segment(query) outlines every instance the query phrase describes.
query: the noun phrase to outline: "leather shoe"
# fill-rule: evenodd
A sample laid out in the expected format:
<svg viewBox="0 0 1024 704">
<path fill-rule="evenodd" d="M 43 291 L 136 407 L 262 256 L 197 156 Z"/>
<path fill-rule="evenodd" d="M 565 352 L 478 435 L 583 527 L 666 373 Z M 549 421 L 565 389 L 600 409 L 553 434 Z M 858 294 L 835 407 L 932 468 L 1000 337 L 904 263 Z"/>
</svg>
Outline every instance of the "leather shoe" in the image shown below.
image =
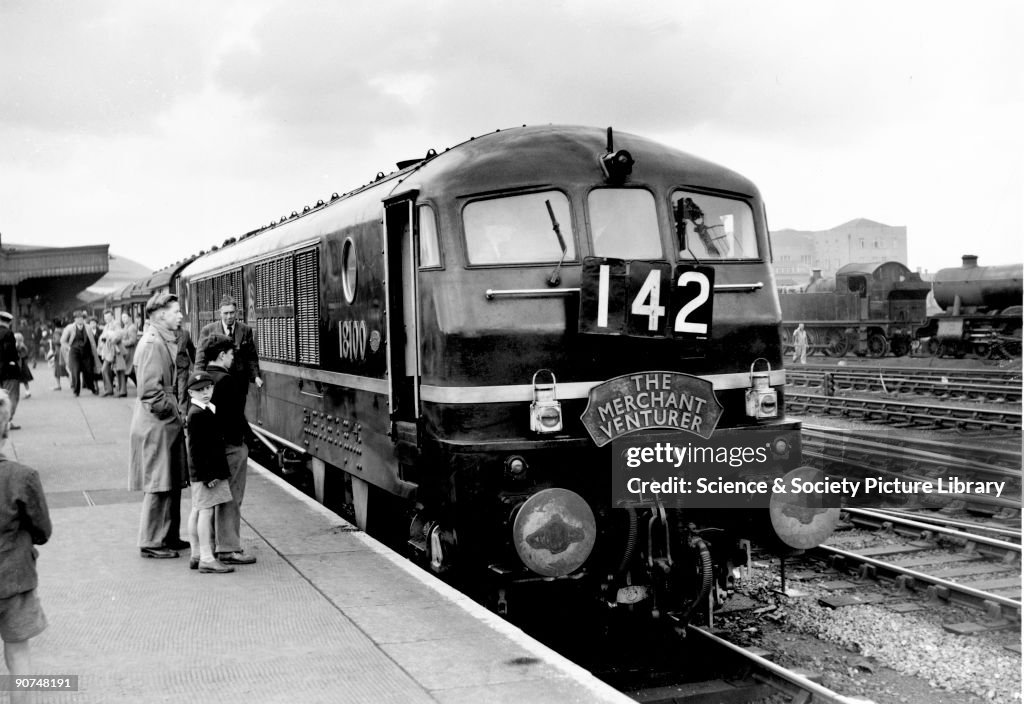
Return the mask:
<svg viewBox="0 0 1024 704">
<path fill-rule="evenodd" d="M 246 555 L 241 552 L 232 552 L 230 553 L 222 553 L 217 555 L 217 559 L 226 564 L 240 564 L 238 565 L 252 564 L 256 562 L 256 558 L 250 555 Z"/>
<path fill-rule="evenodd" d="M 198 569 L 200 558 L 196 557 L 190 557 L 189 565 L 189 569 L 194 570 Z"/>
<path fill-rule="evenodd" d="M 173 550 L 190 550 L 191 546 L 189 542 L 178 539 L 176 540 L 172 540 L 164 542 L 164 547 Z"/>
<path fill-rule="evenodd" d="M 141 548 L 140 551 L 141 556 L 146 558 L 165 559 L 180 557 L 177 552 L 173 550 L 165 548 Z"/>
<path fill-rule="evenodd" d="M 234 568 L 225 565 L 215 559 L 215 560 L 207 562 L 200 561 L 198 565 L 198 571 L 201 573 L 230 573 L 235 571 Z"/>
<path fill-rule="evenodd" d="M 13 423 L 9 423 L 8 428 L 11 430 L 16 430 L 21 429 L 21 426 Z"/>
</svg>

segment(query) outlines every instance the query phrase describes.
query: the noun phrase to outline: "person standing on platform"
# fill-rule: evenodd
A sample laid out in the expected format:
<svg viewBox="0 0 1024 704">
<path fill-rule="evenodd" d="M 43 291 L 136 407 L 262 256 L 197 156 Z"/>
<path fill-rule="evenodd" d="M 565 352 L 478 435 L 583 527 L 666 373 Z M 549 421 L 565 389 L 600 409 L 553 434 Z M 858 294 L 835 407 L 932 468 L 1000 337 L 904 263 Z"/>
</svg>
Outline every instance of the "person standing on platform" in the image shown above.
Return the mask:
<svg viewBox="0 0 1024 704">
<path fill-rule="evenodd" d="M 91 389 L 91 377 L 94 366 L 95 348 L 91 337 L 86 327 L 84 311 L 75 311 L 74 316 L 74 322 L 65 327 L 61 335 L 60 341 L 61 351 L 67 361 L 66 365 L 70 374 L 72 391 L 77 398 L 83 385 Z"/>
<path fill-rule="evenodd" d="M 98 321 L 96 317 L 90 315 L 87 319 L 86 324 L 86 328 L 92 343 L 92 352 L 93 354 L 89 389 L 95 395 L 99 395 L 102 382 L 102 361 L 100 355 L 100 331 L 98 327 Z"/>
<path fill-rule="evenodd" d="M 122 312 L 121 317 L 121 325 L 123 332 L 123 346 L 127 369 L 126 378 L 130 378 L 137 387 L 137 382 L 133 365 L 134 353 L 139 336 L 138 328 L 130 314 L 126 312 Z M 127 381 L 122 390 L 121 396 L 127 396 Z"/>
<path fill-rule="evenodd" d="M 181 490 L 188 480 L 182 417 L 174 395 L 176 346 L 176 333 L 182 317 L 177 297 L 168 293 L 158 293 L 149 299 L 145 308 L 150 323 L 137 344 L 134 360 L 138 394 L 131 423 L 129 446 L 130 490 L 145 492 L 141 513 L 138 545 L 142 556 L 153 558 L 177 558 L 179 550 L 189 548 L 189 544 L 180 539 L 181 510 L 180 506 Z"/>
<path fill-rule="evenodd" d="M 244 323 L 237 320 L 237 306 L 234 298 L 226 294 L 221 300 L 220 311 L 221 320 L 204 326 L 200 332 L 197 346 L 196 369 L 204 370 L 208 361 L 202 351 L 205 342 L 211 335 L 218 334 L 223 335 L 233 342 L 235 349 L 234 360 L 229 370 L 236 383 L 236 388 L 242 399 L 242 406 L 244 410 L 250 382 L 255 383 L 258 388 L 262 388 L 263 382 L 261 375 L 257 350 L 252 329 Z"/>
<path fill-rule="evenodd" d="M 17 332 L 15 336 L 16 347 L 18 352 L 21 375 L 21 384 L 25 387 L 24 398 L 31 398 L 30 383 L 34 378 L 29 365 L 30 352 L 25 342 L 23 333 Z"/>
<path fill-rule="evenodd" d="M 47 346 L 46 359 L 53 369 L 55 381 L 55 385 L 52 390 L 58 391 L 62 390 L 61 382 L 61 378 L 68 377 L 68 373 L 56 328 L 54 328 L 47 336 L 46 342 Z"/>
<path fill-rule="evenodd" d="M 202 350 L 204 359 L 208 360 L 207 371 L 214 384 L 212 403 L 217 408 L 216 417 L 225 447 L 225 454 L 230 474 L 229 485 L 233 500 L 217 506 L 215 513 L 216 557 L 224 564 L 251 564 L 257 562 L 254 556 L 244 554 L 240 538 L 240 508 L 245 494 L 248 450 L 244 440 L 248 427 L 245 415 L 244 397 L 237 390 L 237 379 L 230 372 L 235 354 L 234 342 L 222 335 L 214 334 L 206 338 Z"/>
<path fill-rule="evenodd" d="M 11 406 L 9 417 L 9 430 L 21 429 L 19 425 L 14 424 L 13 419 L 16 412 L 20 396 L 21 372 L 20 358 L 17 349 L 15 334 L 11 329 L 13 316 L 6 311 L 0 311 L 0 386 L 9 396 Z"/>
<path fill-rule="evenodd" d="M 38 472 L 19 463 L 10 461 L 0 454 L 0 637 L 4 644 L 4 655 L 10 676 L 21 677 L 32 675 L 29 640 L 39 635 L 48 625 L 35 590 L 38 584 L 36 561 L 38 554 L 33 545 L 45 544 L 51 536 L 52 525 Z M 5 391 L 0 391 L 0 448 L 6 442 L 12 407 L 11 400 Z M 29 691 L 12 691 L 10 701 L 14 704 L 28 703 Z"/>
<path fill-rule="evenodd" d="M 228 480 L 230 475 L 220 425 L 215 415 L 218 410 L 211 401 L 213 393 L 213 379 L 205 372 L 198 372 L 188 377 L 187 392 L 190 398 L 186 423 L 192 502 L 192 508 L 188 525 L 191 548 L 190 569 L 197 569 L 202 573 L 230 573 L 235 569 L 225 565 L 215 557 L 214 542 L 214 511 L 233 500 Z"/>
<path fill-rule="evenodd" d="M 808 336 L 803 323 L 800 323 L 793 336 L 794 349 L 793 360 L 795 362 L 799 361 L 800 364 L 806 364 L 808 348 Z"/>
<path fill-rule="evenodd" d="M 125 389 L 125 375 L 126 367 L 123 348 L 123 332 L 114 317 L 111 310 L 104 311 L 105 325 L 100 336 L 100 354 L 103 367 L 102 371 L 105 387 L 104 396 L 121 396 Z"/>
</svg>

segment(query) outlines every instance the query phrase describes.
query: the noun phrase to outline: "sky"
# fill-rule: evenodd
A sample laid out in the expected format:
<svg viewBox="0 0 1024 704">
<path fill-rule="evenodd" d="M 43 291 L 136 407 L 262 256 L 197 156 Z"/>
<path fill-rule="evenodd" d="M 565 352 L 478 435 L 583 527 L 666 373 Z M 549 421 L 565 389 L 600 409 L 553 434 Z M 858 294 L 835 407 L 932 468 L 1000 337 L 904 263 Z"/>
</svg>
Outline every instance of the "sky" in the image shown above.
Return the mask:
<svg viewBox="0 0 1024 704">
<path fill-rule="evenodd" d="M 771 229 L 825 230 L 860 217 L 908 228 L 910 267 L 932 270 L 959 265 L 963 253 L 978 254 L 983 265 L 1024 260 L 1024 4 L 1018 0 L 963 2 L 716 0 L 455 2 L 451 0 L 380 2 L 93 0 L 0 0 L 0 235 L 2 242 L 57 246 L 109 243 L 112 252 L 157 269 L 368 181 L 394 164 L 499 128 L 550 123 L 593 125 L 639 134 L 729 167 L 756 182 L 766 202 Z"/>
</svg>

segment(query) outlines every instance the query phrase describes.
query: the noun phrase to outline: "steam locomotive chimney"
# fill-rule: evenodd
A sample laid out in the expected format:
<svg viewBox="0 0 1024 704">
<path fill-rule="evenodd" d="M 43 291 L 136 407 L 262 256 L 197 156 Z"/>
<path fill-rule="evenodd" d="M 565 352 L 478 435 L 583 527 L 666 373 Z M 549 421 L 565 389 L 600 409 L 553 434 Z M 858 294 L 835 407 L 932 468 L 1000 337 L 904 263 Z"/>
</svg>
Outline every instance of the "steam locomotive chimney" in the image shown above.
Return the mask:
<svg viewBox="0 0 1024 704">
<path fill-rule="evenodd" d="M 822 271 L 820 268 L 812 269 L 811 277 L 809 283 L 810 284 L 822 279 Z"/>
<path fill-rule="evenodd" d="M 962 264 L 963 268 L 973 268 L 977 267 L 978 263 L 978 259 L 977 255 L 972 255 L 968 254 L 962 256 Z"/>
</svg>

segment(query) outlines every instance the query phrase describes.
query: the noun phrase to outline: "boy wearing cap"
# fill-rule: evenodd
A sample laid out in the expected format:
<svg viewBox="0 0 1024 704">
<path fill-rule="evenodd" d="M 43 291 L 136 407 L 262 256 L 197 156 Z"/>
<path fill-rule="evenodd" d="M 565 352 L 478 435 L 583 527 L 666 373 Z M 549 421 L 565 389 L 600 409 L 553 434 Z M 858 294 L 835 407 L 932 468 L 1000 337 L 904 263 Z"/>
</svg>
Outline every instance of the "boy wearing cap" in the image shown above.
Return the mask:
<svg viewBox="0 0 1024 704">
<path fill-rule="evenodd" d="M 202 573 L 231 573 L 235 568 L 224 565 L 215 557 L 213 547 L 213 520 L 215 507 L 230 502 L 232 497 L 228 482 L 230 475 L 226 458 L 224 442 L 211 400 L 213 393 L 213 379 L 206 372 L 197 372 L 189 377 L 187 388 L 190 400 L 186 424 L 192 499 L 192 508 L 188 525 L 191 550 L 190 569 L 198 569 Z"/>
<path fill-rule="evenodd" d="M 36 593 L 38 582 L 36 566 L 38 551 L 32 546 L 46 544 L 51 534 L 52 526 L 43 489 L 37 471 L 0 455 L 0 638 L 3 642 L 4 655 L 10 676 L 23 677 L 32 674 L 29 640 L 40 634 L 48 625 Z M 12 403 L 7 393 L 0 390 L 0 448 L 7 441 Z M 11 703 L 28 702 L 29 692 L 11 692 Z"/>
</svg>

